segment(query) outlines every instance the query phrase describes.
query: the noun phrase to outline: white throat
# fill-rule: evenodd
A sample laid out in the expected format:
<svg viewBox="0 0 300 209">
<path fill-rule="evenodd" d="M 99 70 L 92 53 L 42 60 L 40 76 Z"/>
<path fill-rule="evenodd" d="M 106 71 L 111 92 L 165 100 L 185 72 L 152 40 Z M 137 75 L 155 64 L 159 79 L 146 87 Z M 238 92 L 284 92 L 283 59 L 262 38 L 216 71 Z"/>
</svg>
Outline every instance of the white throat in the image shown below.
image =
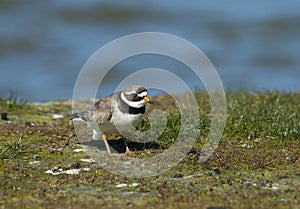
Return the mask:
<svg viewBox="0 0 300 209">
<path fill-rule="evenodd" d="M 138 101 L 130 101 L 125 97 L 123 92 L 121 92 L 121 98 L 125 103 L 131 107 L 135 108 L 139 108 L 144 106 L 145 105 L 145 101 L 144 100 Z"/>
</svg>

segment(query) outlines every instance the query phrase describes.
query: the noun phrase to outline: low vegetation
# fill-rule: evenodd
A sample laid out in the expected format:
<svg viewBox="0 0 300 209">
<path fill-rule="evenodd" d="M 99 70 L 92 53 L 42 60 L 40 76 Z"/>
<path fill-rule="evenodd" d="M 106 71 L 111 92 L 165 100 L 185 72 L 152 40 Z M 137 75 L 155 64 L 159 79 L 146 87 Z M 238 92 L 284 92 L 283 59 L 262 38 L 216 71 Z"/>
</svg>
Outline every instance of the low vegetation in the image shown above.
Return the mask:
<svg viewBox="0 0 300 209">
<path fill-rule="evenodd" d="M 66 116 L 71 113 L 71 101 L 60 101 L 36 104 L 25 102 L 18 102 L 16 98 L 0 99 L 0 113 L 7 113 L 8 122 L 5 117 L 0 122 L 0 208 L 125 208 L 259 208 L 298 208 L 300 203 L 300 94 L 276 92 L 252 93 L 241 92 L 233 93 L 227 93 L 227 120 L 221 143 L 206 163 L 199 164 L 199 157 L 210 127 L 210 108 L 208 96 L 203 92 L 194 92 L 200 107 L 199 136 L 193 148 L 185 158 L 177 165 L 161 175 L 153 177 L 141 178 L 130 178 L 113 174 L 107 171 L 97 164 L 84 152 L 74 131 L 74 127 Z M 162 152 L 172 145 L 180 124 L 180 115 L 172 98 L 165 96 L 154 97 L 155 104 L 149 108 L 159 108 L 167 111 L 168 121 L 166 129 L 156 141 L 146 146 L 139 146 L 135 143 L 129 143 L 130 149 L 135 150 L 130 156 L 146 158 Z M 140 130 L 149 128 L 149 122 L 143 121 L 139 126 Z M 111 140 L 110 144 L 124 145 L 122 140 Z"/>
</svg>

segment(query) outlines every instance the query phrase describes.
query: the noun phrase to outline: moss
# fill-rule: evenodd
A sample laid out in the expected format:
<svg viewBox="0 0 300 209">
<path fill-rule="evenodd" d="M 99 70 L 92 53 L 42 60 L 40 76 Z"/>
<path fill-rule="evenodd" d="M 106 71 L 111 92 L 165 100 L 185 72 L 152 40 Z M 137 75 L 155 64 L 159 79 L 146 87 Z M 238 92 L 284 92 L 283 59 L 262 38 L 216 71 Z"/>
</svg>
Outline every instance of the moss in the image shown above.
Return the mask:
<svg viewBox="0 0 300 209">
<path fill-rule="evenodd" d="M 0 98 L 0 106 L 1 112 L 7 112 L 10 121 L 0 121 L 0 205 L 6 208 L 78 208 L 93 207 L 116 208 L 132 207 L 137 208 L 206 208 L 210 207 L 237 208 L 296 208 L 300 203 L 300 165 L 299 161 L 300 151 L 299 126 L 300 94 L 275 92 L 253 93 L 240 92 L 227 94 L 227 121 L 222 140 L 210 159 L 203 164 L 199 164 L 198 160 L 210 127 L 210 106 L 207 94 L 202 92 L 194 92 L 200 107 L 200 135 L 194 146 L 193 150 L 177 165 L 162 175 L 156 177 L 132 179 L 112 174 L 93 163 L 80 161 L 89 157 L 83 152 L 73 152 L 79 147 L 73 128 L 69 123 L 68 118 L 53 119 L 52 114 L 60 114 L 65 115 L 71 112 L 70 101 L 61 101 L 37 104 L 15 102 L 12 106 L 5 100 Z M 155 97 L 156 104 L 149 108 L 168 110 L 168 122 L 167 127 L 157 142 L 158 146 L 150 146 L 146 149 L 140 149 L 132 154 L 132 157 L 145 157 L 152 156 L 171 146 L 180 126 L 180 116 L 176 104 L 172 98 L 167 96 Z M 83 171 L 76 175 L 61 174 L 53 175 L 44 173 L 48 170 L 56 170 L 81 169 L 89 167 L 90 171 Z M 145 120 L 139 128 L 146 131 L 149 127 L 149 123 Z M 137 182 L 137 186 L 116 187 L 119 184 L 132 185 Z M 132 142 L 131 147 L 136 146 Z"/>
</svg>

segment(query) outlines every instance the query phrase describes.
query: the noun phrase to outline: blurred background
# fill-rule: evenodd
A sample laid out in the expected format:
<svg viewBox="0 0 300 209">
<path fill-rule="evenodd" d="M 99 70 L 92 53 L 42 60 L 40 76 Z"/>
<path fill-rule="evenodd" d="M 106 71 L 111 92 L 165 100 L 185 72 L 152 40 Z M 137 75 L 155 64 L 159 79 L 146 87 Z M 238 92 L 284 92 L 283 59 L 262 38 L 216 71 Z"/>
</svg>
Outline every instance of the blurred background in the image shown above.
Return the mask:
<svg viewBox="0 0 300 209">
<path fill-rule="evenodd" d="M 96 1 L 92 0 L 79 1 L 63 0 L 18 0 L 0 0 L 0 96 L 4 97 L 14 92 L 24 99 L 33 102 L 72 98 L 73 89 L 78 75 L 87 59 L 98 49 L 107 43 L 119 37 L 133 33 L 150 31 L 170 33 L 181 37 L 193 43 L 205 53 L 214 65 L 220 76 L 227 91 L 235 91 L 239 90 L 256 91 L 277 90 L 290 92 L 291 91 L 300 91 L 300 0 L 286 1 L 279 0 L 265 1 L 239 1 L 229 0 L 222 2 L 217 0 L 203 1 L 147 1 L 129 0 L 125 1 L 107 0 Z M 100 86 L 99 97 L 112 93 L 123 77 L 143 68 L 154 67 L 169 69 L 188 82 L 191 88 L 203 88 L 200 82 L 180 63 L 164 57 L 145 55 L 126 60 L 114 67 L 106 77 L 104 83 Z"/>
</svg>

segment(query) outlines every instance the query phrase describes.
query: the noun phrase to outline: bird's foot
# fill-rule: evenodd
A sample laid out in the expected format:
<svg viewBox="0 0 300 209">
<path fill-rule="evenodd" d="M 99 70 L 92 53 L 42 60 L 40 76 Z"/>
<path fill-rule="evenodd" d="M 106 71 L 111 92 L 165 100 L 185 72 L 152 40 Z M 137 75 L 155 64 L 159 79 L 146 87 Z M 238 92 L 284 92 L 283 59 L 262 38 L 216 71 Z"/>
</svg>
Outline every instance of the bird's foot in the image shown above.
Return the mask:
<svg viewBox="0 0 300 209">
<path fill-rule="evenodd" d="M 126 150 L 124 154 L 128 156 L 129 155 L 132 153 L 129 149 L 130 148 L 126 147 Z"/>
<path fill-rule="evenodd" d="M 131 151 L 127 148 L 126 149 L 125 153 L 116 153 L 108 152 L 109 157 L 110 156 L 123 157 L 129 156 L 132 152 L 133 151 Z"/>
</svg>

